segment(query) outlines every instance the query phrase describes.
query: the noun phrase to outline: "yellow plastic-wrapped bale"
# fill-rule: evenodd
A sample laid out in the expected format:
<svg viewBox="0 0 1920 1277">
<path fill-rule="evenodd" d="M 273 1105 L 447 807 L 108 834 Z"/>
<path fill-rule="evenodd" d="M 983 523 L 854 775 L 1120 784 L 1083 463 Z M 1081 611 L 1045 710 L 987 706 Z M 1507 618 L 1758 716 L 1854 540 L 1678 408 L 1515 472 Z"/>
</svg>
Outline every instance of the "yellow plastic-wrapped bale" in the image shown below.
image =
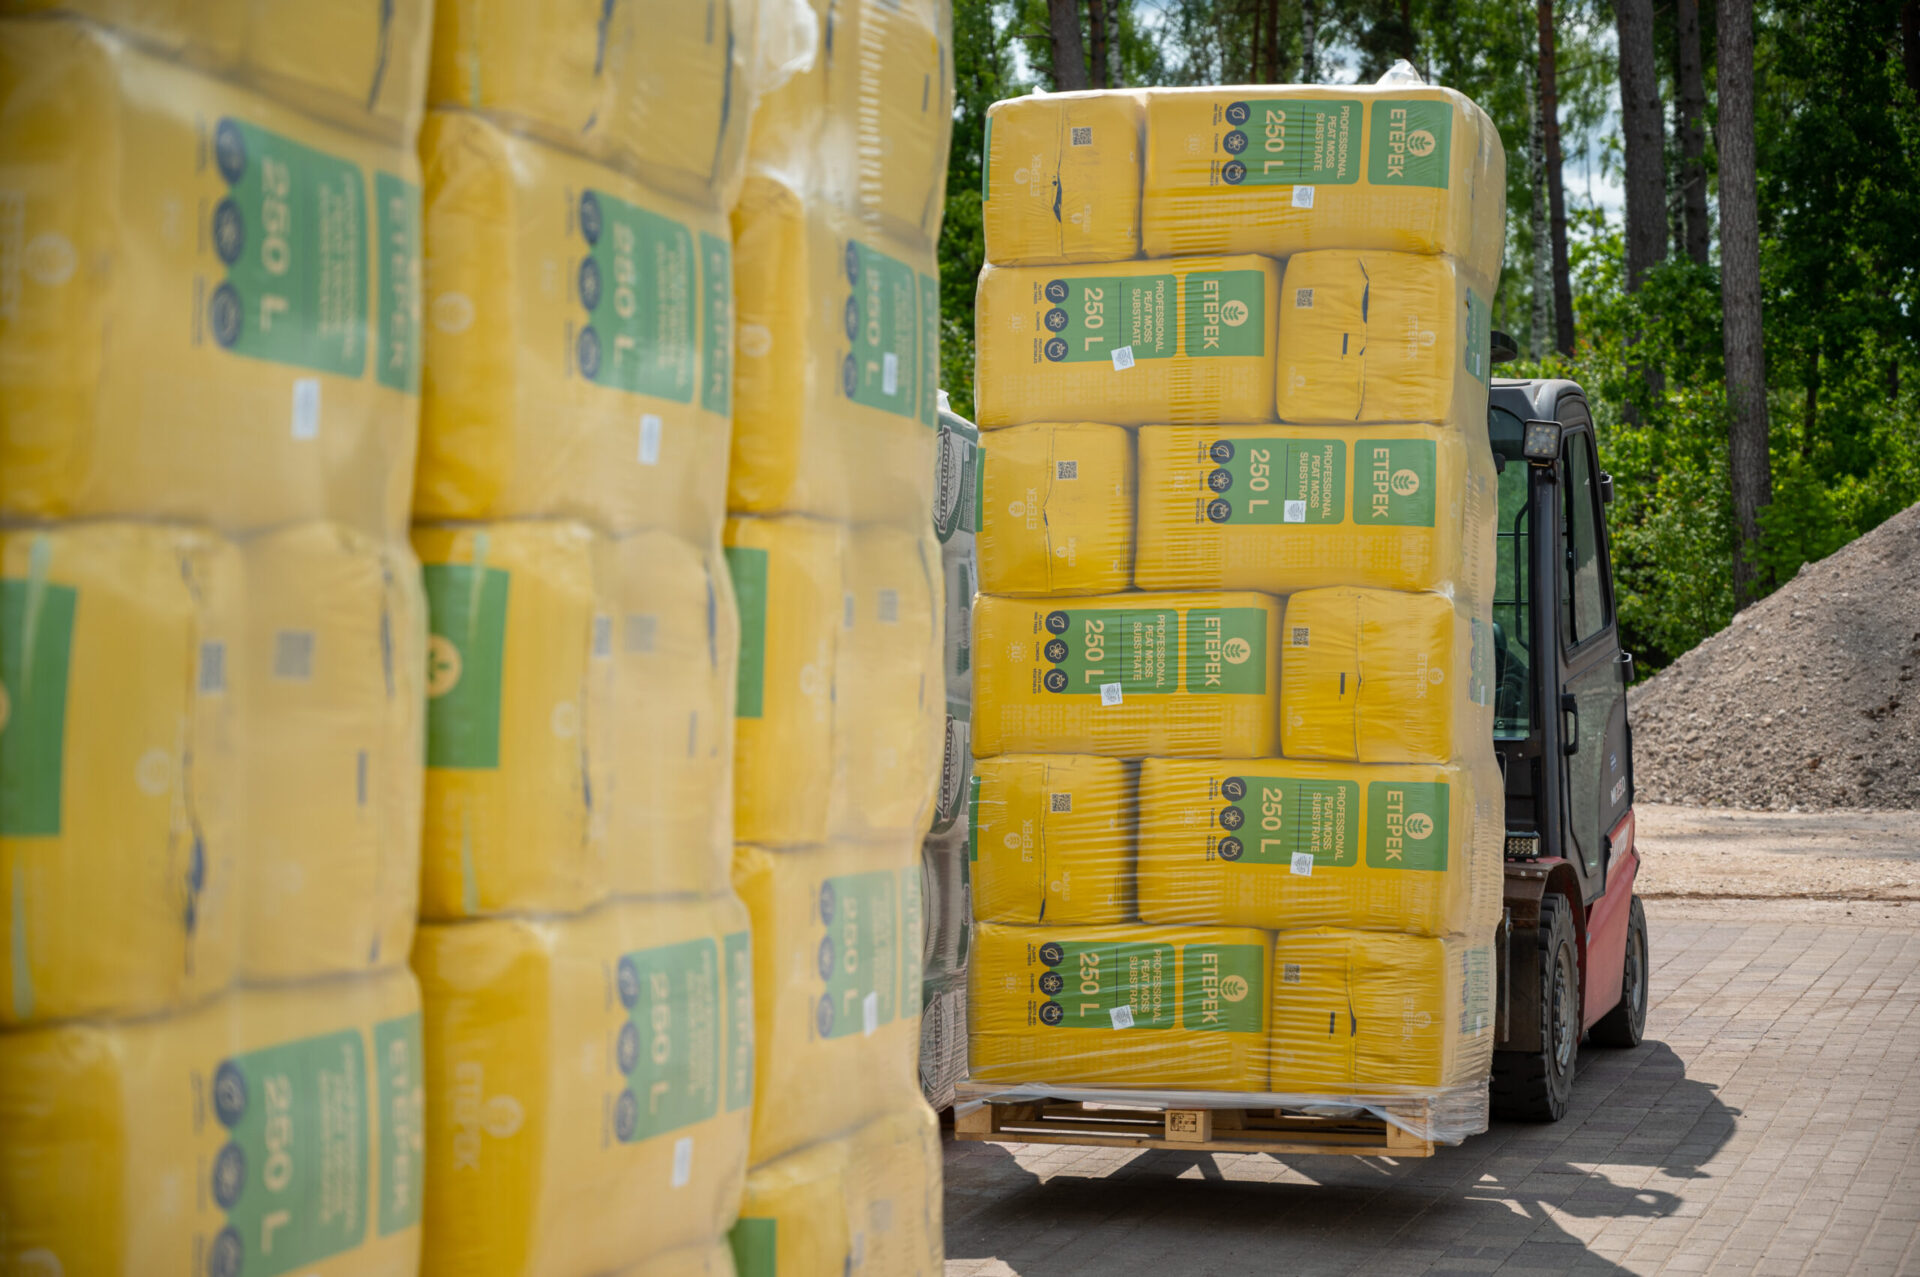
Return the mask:
<svg viewBox="0 0 1920 1277">
<path fill-rule="evenodd" d="M 667 533 L 649 532 L 603 543 L 614 666 L 614 689 L 608 835 L 608 870 L 611 888 L 617 895 L 712 894 L 725 890 L 730 874 L 733 667 L 739 646 L 737 617 L 717 564 L 692 545 Z"/>
<path fill-rule="evenodd" d="M 751 1164 L 757 1166 L 918 1098 L 917 1059 L 922 972 L 921 868 L 918 843 L 910 838 L 891 844 L 833 844 L 808 850 L 774 851 L 742 845 L 735 854 L 734 883 L 752 918 L 756 1063 Z M 834 1078 L 855 1080 L 846 1085 L 822 1084 Z"/>
<path fill-rule="evenodd" d="M 244 640 L 242 561 L 231 545 L 209 535 L 156 525 L 86 523 L 50 529 L 0 532 L 0 991 L 0 1026 L 106 1013 L 134 1015 L 181 1006 L 225 985 L 234 975 L 243 908 L 244 831 L 238 673 Z"/>
<path fill-rule="evenodd" d="M 1143 99 L 1138 93 L 1104 92 L 1036 94 L 996 102 L 988 109 L 982 189 L 982 208 L 987 260 L 997 265 L 1040 265 L 1058 262 L 1116 261 L 1138 256 L 1143 114 Z"/>
<path fill-rule="evenodd" d="M 1336 759 L 1366 763 L 1431 762 L 1478 756 L 1491 736 L 1493 655 L 1490 626 L 1447 597 L 1432 593 L 1410 594 L 1338 587 L 1298 592 L 1287 599 L 1282 649 L 1281 753 L 1290 758 Z"/>
<path fill-rule="evenodd" d="M 14 1272 L 135 1277 L 165 1274 L 299 1273 L 304 1277 L 408 1277 L 419 1271 L 424 1090 L 420 1003 L 413 977 L 404 971 L 226 995 L 177 1015 L 110 1023 L 78 1023 L 0 1035 L 0 1211 L 9 1221 L 4 1253 Z"/>
<path fill-rule="evenodd" d="M 954 94 L 950 0 L 839 0 L 826 6 L 821 56 L 826 61 L 827 127 L 813 176 L 821 194 L 842 208 L 859 210 L 863 218 L 878 218 L 891 235 L 905 243 L 936 245 L 942 220 Z"/>
<path fill-rule="evenodd" d="M 735 702 L 734 823 L 736 838 L 778 846 L 813 844 L 826 839 L 834 768 L 833 732 L 837 654 L 843 607 L 843 530 L 832 524 L 797 517 L 772 519 L 734 518 L 725 524 L 725 552 L 739 614 L 740 636 Z"/>
<path fill-rule="evenodd" d="M 417 422 L 419 190 L 414 152 L 331 128 L 249 92 L 149 57 L 85 23 L 10 21 L 0 44 L 0 182 L 10 213 L 6 306 L 0 309 L 0 514 L 30 518 L 131 515 L 249 528 L 327 517 L 380 536 L 403 530 Z"/>
<path fill-rule="evenodd" d="M 607 892 L 604 806 L 610 750 L 597 749 L 611 729 L 611 632 L 594 577 L 594 536 L 578 523 L 527 521 L 456 527 L 419 527 L 413 532 L 429 606 L 427 760 L 420 913 L 425 919 L 468 918 L 506 912 L 577 911 Z"/>
<path fill-rule="evenodd" d="M 1289 760 L 1192 761 L 1147 759 L 1140 767 L 1138 881 L 1141 918 L 1160 924 L 1232 924 L 1280 931 L 1321 925 L 1426 934 L 1484 934 L 1498 915 L 1503 827 L 1499 773 L 1489 764 L 1375 767 Z"/>
<path fill-rule="evenodd" d="M 618 1277 L 737 1277 L 732 1250 L 726 1237 L 708 1243 L 679 1249 L 656 1256 L 635 1266 L 620 1270 Z"/>
<path fill-rule="evenodd" d="M 972 783 L 968 835 L 974 917 L 983 922 L 1080 925 L 1126 922 L 1133 915 L 1133 780 L 1126 763 L 1087 755 L 1001 755 L 977 761 Z"/>
<path fill-rule="evenodd" d="M 847 1134 L 762 1165 L 749 1174 L 740 1218 L 730 1237 L 738 1277 L 786 1277 L 810 1274 L 883 1277 L 939 1277 L 943 1270 L 942 1161 L 938 1119 L 917 1097 L 907 1105 Z"/>
<path fill-rule="evenodd" d="M 996 431 L 983 449 L 982 521 L 976 542 L 982 591 L 1013 596 L 1096 594 L 1125 590 L 1131 585 L 1135 494 L 1133 434 L 1125 428 L 1091 423 L 1025 425 Z"/>
<path fill-rule="evenodd" d="M 1275 1093 L 1344 1096 L 1392 1096 L 1477 1084 L 1483 1093 L 1493 1045 L 1494 954 L 1484 938 L 1440 939 L 1364 931 L 1316 929 L 1281 933 L 1273 942 L 1271 1088 Z"/>
<path fill-rule="evenodd" d="M 986 267 L 977 290 L 976 396 L 980 427 L 992 428 L 1028 422 L 1091 419 L 1120 424 L 1159 422 L 1259 422 L 1273 419 L 1278 266 L 1261 257 L 1196 257 L 1181 260 L 1023 267 Z"/>
<path fill-rule="evenodd" d="M 1122 756 L 1259 756 L 1275 752 L 1279 711 L 1279 603 L 1269 596 L 1243 593 L 1171 593 L 1034 601 L 981 597 L 974 609 L 975 698 L 972 743 L 976 758 L 1009 752 L 1091 753 Z"/>
<path fill-rule="evenodd" d="M 1286 422 L 1342 424 L 1397 422 L 1445 423 L 1475 435 L 1485 419 L 1490 373 L 1489 292 L 1449 257 L 1380 252 L 1325 251 L 1299 254 L 1288 260 L 1279 295 L 1278 416 Z"/>
<path fill-rule="evenodd" d="M 1268 974 L 1273 949 L 1269 936 L 1257 930 L 1217 927 L 1170 928 L 1145 926 L 1019 927 L 983 924 L 976 929 L 969 990 L 969 1076 L 975 1083 L 1031 1084 L 1167 1090 L 1264 1091 L 1267 1083 Z"/>
<path fill-rule="evenodd" d="M 747 1108 L 752 1096 L 752 964 L 746 915 L 736 900 L 613 902 L 581 915 L 550 920 L 504 919 L 421 926 L 413 956 L 424 1000 L 427 1072 L 425 1241 L 420 1272 L 430 1277 L 561 1277 L 608 1272 L 720 1235 L 734 1218 L 746 1164 Z"/>
<path fill-rule="evenodd" d="M 830 826 L 834 837 L 865 838 L 924 835 L 930 822 L 944 744 L 945 685 L 941 674 L 942 626 L 936 613 L 938 549 L 930 531 L 910 532 L 866 526 L 847 533 L 842 628 L 838 643 L 833 712 L 833 776 Z"/>
<path fill-rule="evenodd" d="M 736 397 L 727 508 L 740 514 L 801 513 L 853 522 L 920 523 L 931 503 L 938 371 L 938 268 L 930 248 L 910 249 L 874 235 L 850 215 L 808 200 L 777 180 L 749 176 L 732 217 L 737 267 Z"/>
<path fill-rule="evenodd" d="M 1146 94 L 1146 158 L 1142 205 L 1142 243 L 1148 256 L 1254 252 L 1282 258 L 1321 247 L 1447 254 L 1463 259 L 1481 279 L 1498 279 L 1504 240 L 1506 189 L 1505 156 L 1497 129 L 1481 108 L 1456 91 L 1435 87 L 1282 87 L 1157 89 Z"/>
<path fill-rule="evenodd" d="M 236 664 L 246 716 L 247 844 L 241 971 L 249 979 L 278 980 L 404 964 L 410 944 L 419 891 L 426 680 L 426 607 L 418 563 L 405 545 L 384 546 L 338 525 L 312 522 L 265 535 L 247 545 L 246 647 Z"/>
<path fill-rule="evenodd" d="M 1276 593 L 1326 586 L 1355 585 L 1401 590 L 1443 589 L 1464 599 L 1487 598 L 1491 589 L 1497 480 L 1488 446 L 1457 431 L 1420 425 L 1352 427 L 1224 426 L 1148 427 L 1138 431 L 1140 487 L 1134 581 L 1142 589 L 1216 588 L 1255 589 Z"/>
<path fill-rule="evenodd" d="M 512 124 L 518 129 L 625 169 L 637 169 L 653 188 L 670 190 L 714 208 L 725 207 L 725 190 L 743 150 L 750 97 L 743 76 L 753 28 L 752 5 L 739 0 L 633 5 L 590 0 L 442 0 L 434 6 L 433 59 L 427 97 L 431 106 L 466 108 Z"/>
<path fill-rule="evenodd" d="M 507 132 L 469 113 L 434 111 L 421 136 L 427 188 L 427 359 L 414 513 L 419 519 L 488 519 L 525 516 L 573 516 L 614 532 L 660 527 L 697 540 L 708 536 L 724 508 L 729 398 L 731 251 L 721 218 L 672 201 L 607 168 Z"/>
</svg>

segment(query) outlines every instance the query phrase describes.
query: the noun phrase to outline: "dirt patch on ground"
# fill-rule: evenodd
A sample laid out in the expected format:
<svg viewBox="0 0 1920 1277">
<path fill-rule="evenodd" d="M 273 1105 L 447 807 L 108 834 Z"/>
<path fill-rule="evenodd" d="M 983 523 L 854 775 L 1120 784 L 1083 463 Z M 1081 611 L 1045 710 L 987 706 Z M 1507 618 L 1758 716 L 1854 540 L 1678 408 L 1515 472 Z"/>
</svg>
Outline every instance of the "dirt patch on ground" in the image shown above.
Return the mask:
<svg viewBox="0 0 1920 1277">
<path fill-rule="evenodd" d="M 1648 898 L 1731 905 L 1757 901 L 1920 902 L 1920 811 L 1877 811 L 1780 813 L 1640 804 L 1636 806 L 1636 846 L 1643 857 L 1635 891 Z M 1913 920 L 1920 925 L 1920 908 L 1914 908 Z"/>
<path fill-rule="evenodd" d="M 1778 810 L 1847 808 L 1920 809 L 1920 505 L 1913 506 L 1799 575 L 1630 695 L 1637 793 L 1643 801 Z"/>
</svg>

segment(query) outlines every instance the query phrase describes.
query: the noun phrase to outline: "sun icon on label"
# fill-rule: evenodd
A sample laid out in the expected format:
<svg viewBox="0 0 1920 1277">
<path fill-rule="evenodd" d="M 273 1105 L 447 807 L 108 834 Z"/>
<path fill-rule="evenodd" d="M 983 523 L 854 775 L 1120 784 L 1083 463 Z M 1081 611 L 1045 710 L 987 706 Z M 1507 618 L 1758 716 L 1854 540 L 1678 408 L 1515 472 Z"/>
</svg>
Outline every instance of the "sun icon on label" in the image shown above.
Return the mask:
<svg viewBox="0 0 1920 1277">
<path fill-rule="evenodd" d="M 1222 646 L 1222 655 L 1227 662 L 1237 665 L 1245 663 L 1251 656 L 1252 649 L 1250 644 L 1246 639 L 1237 637 L 1227 640 Z"/>
<path fill-rule="evenodd" d="M 1423 158 L 1432 155 L 1438 145 L 1432 132 L 1424 129 L 1416 129 L 1407 134 L 1405 144 L 1408 152 L 1416 157 Z"/>
<path fill-rule="evenodd" d="M 458 683 L 462 670 L 462 659 L 458 647 L 444 636 L 436 634 L 430 636 L 427 661 L 428 675 L 428 691 L 430 698 L 437 698 L 451 691 Z"/>
<path fill-rule="evenodd" d="M 1240 975 L 1229 975 L 1219 980 L 1219 992 L 1223 1000 L 1232 1003 L 1237 1003 L 1245 999 L 1249 991 L 1248 981 Z"/>
<path fill-rule="evenodd" d="M 1414 840 L 1423 840 L 1432 835 L 1434 828 L 1433 819 L 1428 814 L 1417 812 L 1408 816 L 1405 821 L 1405 833 L 1408 838 Z"/>
</svg>

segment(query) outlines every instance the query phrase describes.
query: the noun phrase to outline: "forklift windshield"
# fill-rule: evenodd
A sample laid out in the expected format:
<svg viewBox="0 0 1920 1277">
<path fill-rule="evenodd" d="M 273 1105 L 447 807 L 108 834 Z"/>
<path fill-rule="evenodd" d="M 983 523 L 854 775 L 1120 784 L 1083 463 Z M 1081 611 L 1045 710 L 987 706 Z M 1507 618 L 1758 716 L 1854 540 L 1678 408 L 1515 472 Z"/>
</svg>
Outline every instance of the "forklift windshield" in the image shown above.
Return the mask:
<svg viewBox="0 0 1920 1277">
<path fill-rule="evenodd" d="M 1498 482 L 1498 524 L 1496 546 L 1496 579 L 1493 606 L 1496 687 L 1494 732 L 1496 739 L 1525 739 L 1530 734 L 1532 697 L 1529 650 L 1531 634 L 1530 510 L 1527 465 L 1522 452 L 1524 422 L 1513 413 L 1494 406 L 1489 413 L 1490 442 L 1500 471 Z"/>
</svg>

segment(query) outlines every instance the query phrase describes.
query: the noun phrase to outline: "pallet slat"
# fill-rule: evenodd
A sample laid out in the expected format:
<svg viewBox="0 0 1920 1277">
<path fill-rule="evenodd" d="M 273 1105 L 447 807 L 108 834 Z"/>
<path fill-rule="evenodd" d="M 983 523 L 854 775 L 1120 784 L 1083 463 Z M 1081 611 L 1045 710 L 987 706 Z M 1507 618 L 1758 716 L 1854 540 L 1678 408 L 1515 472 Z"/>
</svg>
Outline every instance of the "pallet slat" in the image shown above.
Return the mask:
<svg viewBox="0 0 1920 1277">
<path fill-rule="evenodd" d="M 956 1115 L 955 1134 L 958 1139 L 1010 1143 L 1033 1143 L 1249 1153 L 1374 1155 L 1406 1158 L 1432 1156 L 1434 1144 L 1380 1118 L 1323 1118 L 1270 1109 L 1153 1109 L 1092 1106 L 1076 1102 L 985 1103 Z"/>
</svg>

